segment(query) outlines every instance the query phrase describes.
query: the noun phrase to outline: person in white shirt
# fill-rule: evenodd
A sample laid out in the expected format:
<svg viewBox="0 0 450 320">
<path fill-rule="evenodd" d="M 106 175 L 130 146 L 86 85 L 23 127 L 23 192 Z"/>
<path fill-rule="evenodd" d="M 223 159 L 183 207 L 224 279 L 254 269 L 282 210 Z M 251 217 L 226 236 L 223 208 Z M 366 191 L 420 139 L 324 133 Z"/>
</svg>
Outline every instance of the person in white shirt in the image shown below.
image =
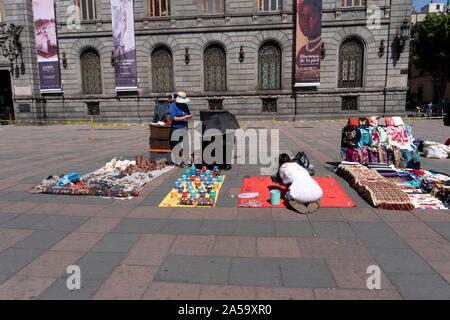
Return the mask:
<svg viewBox="0 0 450 320">
<path fill-rule="evenodd" d="M 295 162 L 291 162 L 290 156 L 284 153 L 279 156 L 279 169 L 278 174 L 284 185 L 290 185 L 286 194 L 286 198 L 289 202 L 290 206 L 298 212 L 304 214 L 315 212 L 321 205 L 321 197 L 323 196 L 323 192 L 321 188 L 315 180 L 313 180 L 307 170 Z"/>
</svg>

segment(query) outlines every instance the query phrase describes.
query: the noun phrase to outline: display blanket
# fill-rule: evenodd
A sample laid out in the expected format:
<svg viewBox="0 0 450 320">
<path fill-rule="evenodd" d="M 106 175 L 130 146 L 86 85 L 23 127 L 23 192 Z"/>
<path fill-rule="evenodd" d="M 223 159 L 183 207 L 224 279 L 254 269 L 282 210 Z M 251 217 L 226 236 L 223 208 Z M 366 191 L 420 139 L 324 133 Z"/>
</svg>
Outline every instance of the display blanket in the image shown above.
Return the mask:
<svg viewBox="0 0 450 320">
<path fill-rule="evenodd" d="M 212 187 L 212 191 L 216 191 L 212 196 L 211 192 L 206 192 L 207 188 L 205 182 L 198 181 L 196 186 L 192 188 L 196 191 L 196 196 L 194 197 L 188 192 L 187 196 L 192 204 L 180 204 L 181 199 L 183 199 L 183 194 L 174 188 L 173 187 L 159 205 L 159 207 L 215 207 L 218 199 L 220 190 L 226 177 L 225 175 L 222 176 L 222 182 L 217 182 L 216 186 Z M 203 198 L 208 202 L 208 199 L 214 199 L 210 203 L 198 203 L 199 187 L 203 189 L 200 190 L 205 190 L 205 195 Z M 187 193 L 189 183 L 186 181 L 182 181 L 180 184 Z M 195 182 L 191 182 L 192 185 L 195 185 Z"/>
<path fill-rule="evenodd" d="M 126 199 L 131 199 L 139 194 L 146 184 L 165 173 L 173 169 L 175 166 L 165 166 L 163 161 L 160 160 L 143 162 L 141 156 L 141 161 L 119 160 L 114 158 L 103 167 L 97 170 L 80 177 L 75 173 L 68 174 L 60 177 L 56 176 L 50 176 L 43 180 L 41 184 L 32 187 L 29 193 L 38 193 L 83 196 L 98 196 L 103 198 Z"/>
<path fill-rule="evenodd" d="M 263 207 L 289 207 L 289 202 L 284 198 L 287 191 L 287 186 L 277 183 L 272 182 L 271 177 L 253 177 L 245 178 L 243 184 L 241 191 L 241 196 L 238 203 L 239 207 L 249 207 L 245 203 L 255 200 L 260 201 Z M 319 185 L 322 188 L 323 194 L 321 207 L 354 207 L 356 206 L 335 180 L 330 177 L 312 177 Z M 274 189 L 279 189 L 281 192 L 281 200 L 279 205 L 272 205 L 270 202 L 270 191 Z M 256 197 L 246 197 L 247 194 L 257 193 Z"/>
</svg>

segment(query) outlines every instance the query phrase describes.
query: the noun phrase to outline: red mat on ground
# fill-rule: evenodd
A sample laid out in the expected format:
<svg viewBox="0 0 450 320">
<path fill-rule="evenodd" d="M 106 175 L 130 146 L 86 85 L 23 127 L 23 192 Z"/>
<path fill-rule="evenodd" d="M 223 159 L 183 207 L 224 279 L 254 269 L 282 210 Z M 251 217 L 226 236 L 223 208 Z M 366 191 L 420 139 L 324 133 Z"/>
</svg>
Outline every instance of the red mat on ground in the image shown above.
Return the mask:
<svg viewBox="0 0 450 320">
<path fill-rule="evenodd" d="M 257 199 L 263 203 L 263 207 L 289 207 L 288 201 L 284 198 L 288 188 L 284 185 L 272 182 L 271 177 L 251 177 L 245 179 L 240 193 L 251 193 L 258 192 L 259 194 Z M 322 207 L 357 207 L 333 178 L 325 177 L 313 177 L 313 178 L 323 190 Z M 278 188 L 281 192 L 281 198 L 280 205 L 275 206 L 270 203 L 270 190 Z M 241 201 L 246 200 L 245 198 L 241 198 L 238 203 L 240 207 Z M 250 200 L 254 200 L 257 198 L 247 198 Z"/>
</svg>

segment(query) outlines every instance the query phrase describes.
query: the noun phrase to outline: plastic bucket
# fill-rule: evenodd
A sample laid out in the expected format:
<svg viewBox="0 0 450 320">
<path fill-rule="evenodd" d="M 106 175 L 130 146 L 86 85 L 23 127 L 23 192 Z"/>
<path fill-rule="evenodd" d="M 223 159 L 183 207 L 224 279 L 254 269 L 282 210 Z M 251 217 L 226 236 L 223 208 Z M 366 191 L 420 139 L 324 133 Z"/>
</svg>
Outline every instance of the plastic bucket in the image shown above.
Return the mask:
<svg viewBox="0 0 450 320">
<path fill-rule="evenodd" d="M 278 205 L 280 204 L 281 192 L 280 190 L 276 189 L 270 191 L 270 201 L 272 205 Z"/>
</svg>

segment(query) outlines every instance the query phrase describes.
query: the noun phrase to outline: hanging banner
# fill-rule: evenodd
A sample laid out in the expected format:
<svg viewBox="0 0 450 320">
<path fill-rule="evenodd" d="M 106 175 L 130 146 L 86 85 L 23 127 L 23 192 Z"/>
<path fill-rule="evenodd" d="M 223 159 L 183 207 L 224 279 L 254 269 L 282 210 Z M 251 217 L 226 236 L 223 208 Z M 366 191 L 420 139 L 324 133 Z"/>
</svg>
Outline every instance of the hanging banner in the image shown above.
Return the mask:
<svg viewBox="0 0 450 320">
<path fill-rule="evenodd" d="M 135 46 L 134 27 L 133 0 L 111 0 L 112 27 L 114 51 L 116 90 L 136 90 L 137 88 L 136 50 Z"/>
<path fill-rule="evenodd" d="M 295 87 L 314 86 L 318 86 L 320 83 L 320 67 L 321 45 L 321 31 L 322 9 L 322 0 L 297 0 L 296 25 L 296 50 L 295 73 Z"/>
<path fill-rule="evenodd" d="M 40 81 L 40 87 L 42 92 L 49 91 L 57 91 L 61 90 L 60 72 L 59 65 L 57 39 L 54 5 L 54 0 L 33 0 L 34 23 L 35 29 L 35 39 L 37 51 L 38 65 Z"/>
</svg>

